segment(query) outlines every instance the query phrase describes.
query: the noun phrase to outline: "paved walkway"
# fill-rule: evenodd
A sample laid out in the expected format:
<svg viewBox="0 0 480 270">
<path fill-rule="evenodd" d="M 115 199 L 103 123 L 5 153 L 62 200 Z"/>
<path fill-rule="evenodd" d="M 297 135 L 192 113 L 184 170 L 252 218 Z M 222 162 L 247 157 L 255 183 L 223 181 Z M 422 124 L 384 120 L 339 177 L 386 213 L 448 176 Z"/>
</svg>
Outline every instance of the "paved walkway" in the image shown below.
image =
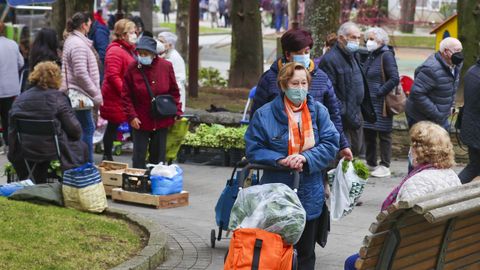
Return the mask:
<svg viewBox="0 0 480 270">
<path fill-rule="evenodd" d="M 117 208 L 137 214 L 149 219 L 164 227 L 165 231 L 169 236 L 169 256 L 166 262 L 158 270 L 171 269 L 202 269 L 215 270 L 222 269 L 224 256 L 228 248 L 228 240 L 224 239 L 216 244 L 215 250 L 210 247 L 210 231 L 216 228 L 214 217 L 214 207 L 227 179 L 230 175 L 232 168 L 208 166 L 202 166 L 191 164 L 180 164 L 184 171 L 184 189 L 190 192 L 190 206 L 170 209 L 156 209 L 139 205 L 109 202 L 109 207 Z M 331 231 L 326 248 L 322 249 L 318 245 L 316 250 L 317 258 L 316 269 L 329 270 L 335 270 L 342 269 L 345 258 L 358 251 L 371 223 L 375 221 L 375 216 L 379 213 L 380 204 L 393 187 L 398 184 L 406 172 L 407 164 L 405 160 L 394 160 L 391 166 L 393 174 L 390 178 L 370 179 L 362 197 L 364 204 L 360 207 L 356 207 L 352 213 L 339 221 L 332 222 Z M 131 163 L 131 157 L 127 154 L 114 158 L 118 161 Z M 6 163 L 5 155 L 0 155 L 0 167 Z M 1 177 L 0 183 L 5 182 L 5 177 Z M 100 159 L 100 155 L 95 155 L 96 161 Z M 457 172 L 462 167 L 456 167 Z"/>
</svg>

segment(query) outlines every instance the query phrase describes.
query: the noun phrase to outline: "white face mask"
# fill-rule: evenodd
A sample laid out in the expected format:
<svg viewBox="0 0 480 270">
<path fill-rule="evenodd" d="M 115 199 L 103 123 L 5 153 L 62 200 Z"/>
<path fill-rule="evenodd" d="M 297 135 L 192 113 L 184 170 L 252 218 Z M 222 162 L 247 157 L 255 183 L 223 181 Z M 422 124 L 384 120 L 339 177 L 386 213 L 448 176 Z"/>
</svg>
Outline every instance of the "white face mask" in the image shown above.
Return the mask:
<svg viewBox="0 0 480 270">
<path fill-rule="evenodd" d="M 138 40 L 138 38 L 136 34 L 134 32 L 133 34 L 129 34 L 128 37 L 128 42 L 132 44 L 136 44 Z"/>
<path fill-rule="evenodd" d="M 372 40 L 368 40 L 366 44 L 366 47 L 369 52 L 376 50 L 379 46 L 377 42 Z"/>
</svg>

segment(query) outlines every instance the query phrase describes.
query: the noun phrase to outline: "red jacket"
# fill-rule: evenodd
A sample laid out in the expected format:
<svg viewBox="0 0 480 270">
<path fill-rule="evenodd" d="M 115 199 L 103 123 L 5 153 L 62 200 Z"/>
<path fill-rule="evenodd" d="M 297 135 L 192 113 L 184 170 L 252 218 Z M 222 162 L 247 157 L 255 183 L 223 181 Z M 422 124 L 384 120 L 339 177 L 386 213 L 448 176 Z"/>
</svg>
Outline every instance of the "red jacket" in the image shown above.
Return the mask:
<svg viewBox="0 0 480 270">
<path fill-rule="evenodd" d="M 129 122 L 136 117 L 141 121 L 140 129 L 146 131 L 152 131 L 161 128 L 166 128 L 172 126 L 174 122 L 174 117 L 161 119 L 153 119 L 151 112 L 151 99 L 144 80 L 140 72 L 139 67 L 143 68 L 146 75 L 149 80 L 152 91 L 155 96 L 163 94 L 171 94 L 177 104 L 177 115 L 182 115 L 180 99 L 180 95 L 172 64 L 160 57 L 156 57 L 150 66 L 142 66 L 136 62 L 130 64 L 125 75 L 124 82 L 124 90 L 122 94 L 123 108 Z"/>
<path fill-rule="evenodd" d="M 118 124 L 127 121 L 127 116 L 122 108 L 121 93 L 123 90 L 123 78 L 129 64 L 135 61 L 134 54 L 135 56 L 134 46 L 122 40 L 114 40 L 108 47 L 106 51 L 104 81 L 102 86 L 103 106 L 100 107 L 100 111 L 101 117 L 113 123 Z"/>
</svg>

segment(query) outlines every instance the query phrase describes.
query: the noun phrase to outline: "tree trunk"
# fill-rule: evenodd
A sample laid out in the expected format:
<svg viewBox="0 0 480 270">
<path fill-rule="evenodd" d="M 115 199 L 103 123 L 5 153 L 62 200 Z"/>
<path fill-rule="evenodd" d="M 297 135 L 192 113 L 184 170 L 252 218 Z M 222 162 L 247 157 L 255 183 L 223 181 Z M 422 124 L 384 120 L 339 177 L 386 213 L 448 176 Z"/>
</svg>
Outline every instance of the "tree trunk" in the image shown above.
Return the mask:
<svg viewBox="0 0 480 270">
<path fill-rule="evenodd" d="M 480 0 L 464 0 L 457 2 L 457 6 L 459 39 L 462 43 L 465 57 L 463 67 L 461 80 L 460 81 L 462 85 L 457 92 L 458 101 L 463 101 L 463 75 L 475 62 L 480 55 L 480 30 L 477 25 L 480 25 Z"/>
<path fill-rule="evenodd" d="M 177 11 L 176 30 L 176 34 L 178 38 L 176 48 L 179 52 L 185 61 L 188 61 L 188 37 L 189 15 L 189 10 L 190 0 L 177 0 Z"/>
<path fill-rule="evenodd" d="M 152 0 L 139 0 L 140 17 L 142 18 L 144 25 L 144 31 L 149 31 L 153 33 L 153 4 Z"/>
<path fill-rule="evenodd" d="M 236 0 L 232 2 L 231 18 L 232 24 L 232 35 L 231 56 L 229 78 L 229 87 L 251 87 L 257 84 L 259 78 L 263 71 L 263 43 L 261 25 L 261 17 L 259 9 L 259 0 Z"/>
<path fill-rule="evenodd" d="M 57 0 L 52 6 L 52 19 L 50 23 L 50 27 L 54 29 L 57 33 L 58 37 L 58 39 L 62 40 L 62 34 L 65 28 L 66 24 L 66 23 L 65 0 Z"/>
<path fill-rule="evenodd" d="M 289 3 L 288 7 L 289 21 L 289 28 L 294 29 L 298 29 L 301 22 L 299 22 L 298 13 L 298 0 L 290 0 Z"/>
<path fill-rule="evenodd" d="M 62 35 L 66 25 L 66 21 L 70 18 L 77 12 L 86 12 L 93 13 L 94 0 L 58 0 L 53 4 L 52 21 L 52 27 L 57 31 L 59 39 L 62 39 Z"/>
<path fill-rule="evenodd" d="M 413 33 L 414 28 L 415 14 L 416 4 L 416 0 L 401 0 L 401 16 L 400 31 L 406 33 Z"/>
<path fill-rule="evenodd" d="M 339 26 L 339 23 L 341 11 L 340 7 L 341 7 L 340 1 L 322 0 L 306 0 L 305 5 L 305 20 L 304 25 L 312 34 L 314 45 L 311 55 L 314 57 L 318 57 L 322 55 L 322 50 L 324 46 L 327 35 L 333 32 L 336 32 Z"/>
</svg>

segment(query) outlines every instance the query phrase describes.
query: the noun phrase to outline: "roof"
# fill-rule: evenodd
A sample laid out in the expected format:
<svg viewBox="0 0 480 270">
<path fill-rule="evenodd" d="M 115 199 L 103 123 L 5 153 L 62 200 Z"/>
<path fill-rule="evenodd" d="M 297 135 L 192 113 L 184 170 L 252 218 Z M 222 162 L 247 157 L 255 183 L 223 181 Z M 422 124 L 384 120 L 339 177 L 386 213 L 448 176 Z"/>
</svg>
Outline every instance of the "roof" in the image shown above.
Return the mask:
<svg viewBox="0 0 480 270">
<path fill-rule="evenodd" d="M 457 14 L 455 14 L 453 15 L 448 18 L 443 22 L 434 28 L 430 33 L 430 34 L 434 34 L 435 33 L 443 26 L 447 24 L 453 20 L 459 15 Z"/>
</svg>

